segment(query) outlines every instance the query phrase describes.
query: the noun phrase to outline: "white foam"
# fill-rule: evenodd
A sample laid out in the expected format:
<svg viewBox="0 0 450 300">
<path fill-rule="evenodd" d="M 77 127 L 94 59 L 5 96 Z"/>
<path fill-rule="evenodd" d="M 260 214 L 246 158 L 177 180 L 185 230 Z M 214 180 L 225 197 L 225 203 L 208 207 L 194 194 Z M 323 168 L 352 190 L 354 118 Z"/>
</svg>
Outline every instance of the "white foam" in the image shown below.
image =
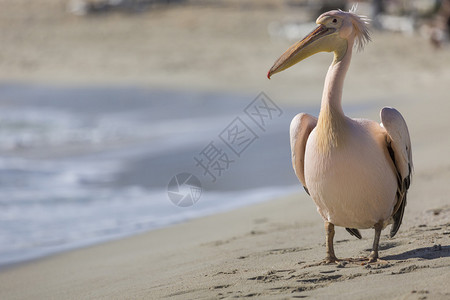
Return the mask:
<svg viewBox="0 0 450 300">
<path fill-rule="evenodd" d="M 179 208 L 172 204 L 164 190 L 151 191 L 136 187 L 132 187 L 120 190 L 96 189 L 96 199 L 90 199 L 91 195 L 86 191 L 80 191 L 73 197 L 73 191 L 69 191 L 70 197 L 63 192 L 52 192 L 52 195 L 37 195 L 35 203 L 30 205 L 16 204 L 10 204 L 0 211 L 0 244 L 4 246 L 0 250 L 0 265 L 38 257 L 65 250 L 138 233 L 185 221 L 190 219 L 225 211 L 260 202 L 291 193 L 299 189 L 297 187 L 287 188 L 266 188 L 237 192 L 204 192 L 198 203 L 190 208 Z M 21 233 L 12 236 L 9 226 L 15 226 L 14 230 Z M 18 198 L 28 199 L 32 194 L 25 194 Z M 49 203 L 46 198 L 54 199 L 58 202 Z"/>
</svg>

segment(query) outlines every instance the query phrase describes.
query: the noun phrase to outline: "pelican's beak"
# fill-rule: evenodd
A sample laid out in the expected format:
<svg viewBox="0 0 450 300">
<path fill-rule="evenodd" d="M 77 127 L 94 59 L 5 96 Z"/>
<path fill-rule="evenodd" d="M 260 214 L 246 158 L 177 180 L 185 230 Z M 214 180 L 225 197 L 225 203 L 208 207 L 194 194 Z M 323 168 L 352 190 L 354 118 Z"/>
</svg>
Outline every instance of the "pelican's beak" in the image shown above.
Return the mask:
<svg viewBox="0 0 450 300">
<path fill-rule="evenodd" d="M 336 31 L 336 29 L 332 28 L 328 28 L 323 25 L 320 25 L 303 39 L 290 47 L 274 64 L 269 71 L 267 75 L 268 79 L 274 74 L 282 71 L 290 67 L 304 59 L 312 55 L 322 51 L 331 51 L 331 49 L 326 41 L 325 37 Z"/>
</svg>

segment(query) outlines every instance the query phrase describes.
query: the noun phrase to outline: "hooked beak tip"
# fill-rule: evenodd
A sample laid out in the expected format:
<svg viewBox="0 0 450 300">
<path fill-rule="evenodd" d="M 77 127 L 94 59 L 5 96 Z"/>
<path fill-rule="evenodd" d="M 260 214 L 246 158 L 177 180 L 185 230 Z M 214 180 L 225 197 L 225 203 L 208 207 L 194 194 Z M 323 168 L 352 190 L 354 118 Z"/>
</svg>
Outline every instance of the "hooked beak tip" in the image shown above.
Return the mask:
<svg viewBox="0 0 450 300">
<path fill-rule="evenodd" d="M 271 77 L 271 74 L 270 69 L 267 74 L 267 77 L 270 81 Z"/>
</svg>

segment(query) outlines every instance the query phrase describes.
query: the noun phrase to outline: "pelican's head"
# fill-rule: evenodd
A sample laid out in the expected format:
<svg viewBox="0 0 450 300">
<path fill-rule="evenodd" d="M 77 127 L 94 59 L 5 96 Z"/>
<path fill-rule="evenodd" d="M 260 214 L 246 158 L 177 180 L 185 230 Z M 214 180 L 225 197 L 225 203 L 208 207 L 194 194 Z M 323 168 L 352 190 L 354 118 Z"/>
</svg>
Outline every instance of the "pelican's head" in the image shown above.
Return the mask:
<svg viewBox="0 0 450 300">
<path fill-rule="evenodd" d="M 359 16 L 355 13 L 356 8 L 352 8 L 348 13 L 340 10 L 335 10 L 327 12 L 319 16 L 316 22 L 319 26 L 308 35 L 300 41 L 291 46 L 274 64 L 267 74 L 268 79 L 274 74 L 282 71 L 290 67 L 308 57 L 319 52 L 335 52 L 335 62 L 342 60 L 349 46 L 352 46 L 355 40 L 360 50 L 370 39 L 368 27 L 368 21 L 365 17 Z"/>
</svg>

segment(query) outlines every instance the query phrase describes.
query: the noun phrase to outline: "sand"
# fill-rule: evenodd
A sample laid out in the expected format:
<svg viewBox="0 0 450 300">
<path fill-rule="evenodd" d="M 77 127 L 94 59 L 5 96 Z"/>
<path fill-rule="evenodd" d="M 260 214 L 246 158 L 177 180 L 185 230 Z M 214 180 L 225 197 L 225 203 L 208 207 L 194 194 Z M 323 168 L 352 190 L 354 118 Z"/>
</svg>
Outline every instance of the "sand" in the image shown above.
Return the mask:
<svg viewBox="0 0 450 300">
<path fill-rule="evenodd" d="M 324 252 L 322 222 L 315 211 L 315 207 L 305 194 L 301 194 L 221 214 L 191 221 L 187 223 L 110 243 L 66 253 L 13 268 L 0 274 L 0 296 L 4 299 L 84 299 L 88 298 L 157 299 L 163 298 L 186 299 L 206 299 L 227 297 L 284 298 L 300 297 L 347 299 L 374 299 L 382 297 L 416 299 L 423 297 L 430 299 L 443 299 L 449 295 L 448 287 L 444 284 L 448 279 L 450 245 L 448 220 L 450 209 L 445 207 L 438 215 L 436 210 L 421 212 L 421 205 L 412 199 L 404 225 L 396 238 L 391 240 L 382 237 L 381 254 L 388 264 L 373 264 L 369 267 L 357 264 L 341 266 L 332 265 L 318 266 L 314 265 L 323 258 Z M 368 254 L 371 243 L 372 231 L 363 231 L 363 240 L 357 240 L 349 236 L 343 229 L 338 229 L 336 239 L 336 252 L 341 257 L 356 257 Z"/>
<path fill-rule="evenodd" d="M 450 269 L 450 206 L 449 195 L 450 161 L 449 117 L 450 49 L 434 50 L 425 39 L 417 36 L 409 37 L 388 33 L 374 33 L 373 40 L 362 53 L 355 54 L 345 85 L 344 104 L 359 104 L 367 108 L 360 117 L 378 119 L 379 109 L 387 104 L 400 110 L 408 123 L 412 139 L 415 170 L 403 224 L 395 238 L 387 239 L 387 229 L 382 234 L 380 254 L 385 263 L 367 265 L 360 263 L 333 265 L 318 265 L 325 254 L 323 224 L 311 199 L 300 188 L 297 195 L 199 219 L 137 236 L 65 253 L 12 267 L 0 272 L 0 299 L 148 299 L 171 298 L 178 299 L 252 297 L 256 299 L 311 298 L 316 299 L 444 299 L 450 297 L 449 279 Z M 49 0 L 21 1 L 0 1 L 0 80 L 4 82 L 23 82 L 80 85 L 133 85 L 173 89 L 220 90 L 255 95 L 263 90 L 279 103 L 286 104 L 307 105 L 319 102 L 325 73 L 331 58 L 328 54 L 317 55 L 269 81 L 264 76 L 273 62 L 289 45 L 288 41 L 270 38 L 266 29 L 270 22 L 288 20 L 305 13 L 284 5 L 282 1 L 252 1 L 247 5 L 224 1 L 217 5 L 184 5 L 160 9 L 135 16 L 116 14 L 94 18 L 83 18 L 67 15 L 64 11 L 64 1 Z M 343 258 L 367 256 L 372 243 L 373 230 L 363 230 L 363 240 L 357 240 L 338 227 L 335 240 L 337 256 Z"/>
</svg>

